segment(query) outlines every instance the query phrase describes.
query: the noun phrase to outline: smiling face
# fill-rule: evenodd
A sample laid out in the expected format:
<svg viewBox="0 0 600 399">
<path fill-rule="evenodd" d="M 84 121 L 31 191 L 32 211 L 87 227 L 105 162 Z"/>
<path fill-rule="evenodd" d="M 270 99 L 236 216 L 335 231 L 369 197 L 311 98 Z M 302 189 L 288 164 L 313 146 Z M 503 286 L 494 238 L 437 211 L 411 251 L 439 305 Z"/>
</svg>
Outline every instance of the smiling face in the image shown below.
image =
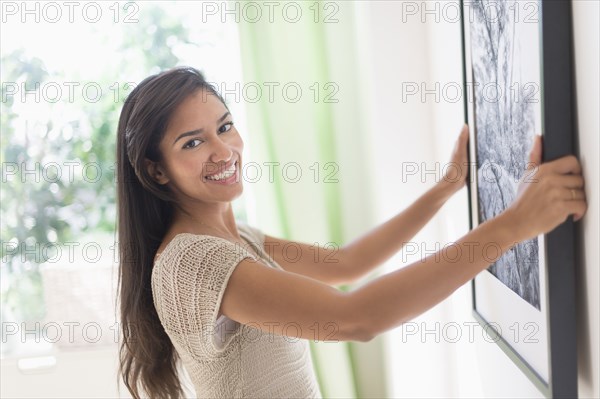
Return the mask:
<svg viewBox="0 0 600 399">
<path fill-rule="evenodd" d="M 181 206 L 194 208 L 203 203 L 228 203 L 240 196 L 243 190 L 241 178 L 241 155 L 243 151 L 243 141 L 234 125 L 232 116 L 218 97 L 200 89 L 181 103 L 171 117 L 166 131 L 159 145 L 162 158 L 159 163 L 147 162 L 150 174 L 159 184 L 166 184 L 177 197 Z M 235 165 L 235 173 L 232 177 L 219 180 L 211 180 L 207 176 L 211 175 L 219 177 L 223 171 L 226 178 L 233 167 L 227 171 L 229 165 Z"/>
</svg>

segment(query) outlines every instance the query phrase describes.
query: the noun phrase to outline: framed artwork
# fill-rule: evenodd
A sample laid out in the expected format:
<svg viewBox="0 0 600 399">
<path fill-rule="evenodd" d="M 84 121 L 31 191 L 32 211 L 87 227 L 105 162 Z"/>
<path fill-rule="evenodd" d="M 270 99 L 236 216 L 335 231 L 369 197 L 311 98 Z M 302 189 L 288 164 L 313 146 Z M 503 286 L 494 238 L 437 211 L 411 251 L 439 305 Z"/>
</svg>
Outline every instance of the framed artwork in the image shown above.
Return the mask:
<svg viewBox="0 0 600 399">
<path fill-rule="evenodd" d="M 574 108 L 573 103 L 571 1 L 485 0 L 461 0 L 465 120 L 470 130 L 470 149 L 469 204 L 471 229 L 497 215 L 509 206 L 516 196 L 517 185 L 525 170 L 535 134 L 543 135 L 543 162 L 574 153 Z M 546 397 L 577 397 L 576 319 L 574 229 L 572 217 L 552 232 L 518 244 L 472 280 L 472 297 L 473 315 L 488 332 L 492 331 L 496 342 L 516 365 Z"/>
</svg>

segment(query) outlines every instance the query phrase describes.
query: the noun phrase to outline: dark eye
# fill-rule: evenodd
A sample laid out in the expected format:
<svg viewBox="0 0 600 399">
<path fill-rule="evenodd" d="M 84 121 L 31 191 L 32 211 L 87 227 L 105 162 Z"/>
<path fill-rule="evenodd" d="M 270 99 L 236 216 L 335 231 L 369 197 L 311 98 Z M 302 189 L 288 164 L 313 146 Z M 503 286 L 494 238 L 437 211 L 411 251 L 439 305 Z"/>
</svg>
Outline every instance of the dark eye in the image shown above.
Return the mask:
<svg viewBox="0 0 600 399">
<path fill-rule="evenodd" d="M 233 125 L 233 122 L 229 122 L 225 124 L 219 129 L 219 132 L 222 133 L 229 131 Z M 224 129 L 225 127 L 229 127 L 225 129 Z"/>
<path fill-rule="evenodd" d="M 203 141 L 198 139 L 194 139 L 189 141 L 183 146 L 184 150 L 186 148 L 193 148 L 200 144 L 199 143 L 196 145 L 190 145 L 190 144 L 195 142 L 199 142 Z"/>
</svg>

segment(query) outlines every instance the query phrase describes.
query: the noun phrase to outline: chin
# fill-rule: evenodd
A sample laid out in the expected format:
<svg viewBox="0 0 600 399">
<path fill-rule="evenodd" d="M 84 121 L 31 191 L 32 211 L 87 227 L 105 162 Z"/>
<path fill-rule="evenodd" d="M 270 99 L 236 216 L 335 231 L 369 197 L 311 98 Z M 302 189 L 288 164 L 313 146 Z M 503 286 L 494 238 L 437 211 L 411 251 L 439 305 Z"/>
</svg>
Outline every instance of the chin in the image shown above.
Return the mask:
<svg viewBox="0 0 600 399">
<path fill-rule="evenodd" d="M 239 198 L 243 193 L 243 187 L 239 184 L 239 188 L 234 191 L 236 192 L 233 192 L 226 196 L 222 196 L 222 197 L 216 200 L 219 202 L 231 202 Z"/>
</svg>

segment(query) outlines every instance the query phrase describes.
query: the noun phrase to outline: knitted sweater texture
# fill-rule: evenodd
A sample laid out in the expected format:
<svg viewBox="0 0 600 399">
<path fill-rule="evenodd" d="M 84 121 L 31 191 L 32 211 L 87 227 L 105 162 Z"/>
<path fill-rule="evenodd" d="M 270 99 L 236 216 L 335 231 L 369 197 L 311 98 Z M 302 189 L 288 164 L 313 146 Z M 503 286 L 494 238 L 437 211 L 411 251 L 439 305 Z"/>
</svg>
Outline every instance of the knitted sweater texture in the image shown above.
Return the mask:
<svg viewBox="0 0 600 399">
<path fill-rule="evenodd" d="M 320 398 L 321 394 L 314 372 L 308 341 L 300 338 L 290 337 L 265 332 L 249 324 L 241 324 L 223 315 L 217 320 L 220 304 L 229 278 L 239 262 L 246 258 L 260 262 L 270 267 L 282 269 L 264 250 L 264 235 L 260 230 L 238 221 L 238 230 L 242 239 L 260 256 L 259 260 L 245 247 L 219 237 L 183 233 L 175 236 L 156 260 L 152 272 L 152 291 L 155 307 L 162 325 L 172 342 L 194 386 L 197 397 L 208 398 Z"/>
</svg>

